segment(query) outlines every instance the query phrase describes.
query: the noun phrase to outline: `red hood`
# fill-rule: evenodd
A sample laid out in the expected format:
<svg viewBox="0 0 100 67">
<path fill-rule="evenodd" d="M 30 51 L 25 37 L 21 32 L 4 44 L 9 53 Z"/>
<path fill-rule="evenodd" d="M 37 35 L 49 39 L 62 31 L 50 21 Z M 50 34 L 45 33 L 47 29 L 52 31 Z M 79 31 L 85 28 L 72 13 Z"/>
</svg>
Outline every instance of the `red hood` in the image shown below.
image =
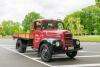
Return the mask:
<svg viewBox="0 0 100 67">
<path fill-rule="evenodd" d="M 60 38 L 62 34 L 63 36 L 64 33 L 69 34 L 70 34 L 72 33 L 66 30 L 45 30 L 42 32 L 44 32 L 46 37 L 48 37 L 53 38 L 51 37 L 56 38 Z"/>
</svg>

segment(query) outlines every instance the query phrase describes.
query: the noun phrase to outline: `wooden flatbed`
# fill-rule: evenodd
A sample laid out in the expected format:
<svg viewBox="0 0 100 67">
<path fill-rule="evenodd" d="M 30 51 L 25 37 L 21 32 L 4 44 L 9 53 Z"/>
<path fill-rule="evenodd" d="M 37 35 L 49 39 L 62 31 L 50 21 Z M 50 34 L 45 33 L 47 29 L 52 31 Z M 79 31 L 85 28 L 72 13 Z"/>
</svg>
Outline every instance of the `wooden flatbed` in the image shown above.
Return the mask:
<svg viewBox="0 0 100 67">
<path fill-rule="evenodd" d="M 14 33 L 13 38 L 22 38 L 29 39 L 33 39 L 34 37 L 33 33 L 18 33 L 20 34 L 15 34 Z"/>
</svg>

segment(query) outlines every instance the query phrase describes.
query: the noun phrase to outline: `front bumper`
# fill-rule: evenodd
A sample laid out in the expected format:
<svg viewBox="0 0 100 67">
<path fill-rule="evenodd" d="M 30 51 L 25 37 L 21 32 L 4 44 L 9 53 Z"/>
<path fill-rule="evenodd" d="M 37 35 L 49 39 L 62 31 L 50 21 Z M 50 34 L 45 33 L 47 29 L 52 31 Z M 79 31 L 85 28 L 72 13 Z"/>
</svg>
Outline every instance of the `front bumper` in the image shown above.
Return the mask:
<svg viewBox="0 0 100 67">
<path fill-rule="evenodd" d="M 71 50 L 68 49 L 68 51 L 75 51 L 82 50 L 84 48 L 80 47 L 80 48 L 69 49 Z"/>
<path fill-rule="evenodd" d="M 84 48 L 81 47 L 80 48 L 76 48 L 73 50 L 82 50 Z"/>
</svg>

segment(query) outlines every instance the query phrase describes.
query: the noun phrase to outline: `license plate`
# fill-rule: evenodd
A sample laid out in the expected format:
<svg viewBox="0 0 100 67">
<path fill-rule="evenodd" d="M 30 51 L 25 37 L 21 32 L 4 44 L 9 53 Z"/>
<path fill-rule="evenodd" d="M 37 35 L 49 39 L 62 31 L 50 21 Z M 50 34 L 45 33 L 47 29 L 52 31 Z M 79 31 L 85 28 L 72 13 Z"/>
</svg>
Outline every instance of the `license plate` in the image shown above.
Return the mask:
<svg viewBox="0 0 100 67">
<path fill-rule="evenodd" d="M 68 47 L 68 50 L 73 50 L 75 48 L 73 47 Z"/>
</svg>

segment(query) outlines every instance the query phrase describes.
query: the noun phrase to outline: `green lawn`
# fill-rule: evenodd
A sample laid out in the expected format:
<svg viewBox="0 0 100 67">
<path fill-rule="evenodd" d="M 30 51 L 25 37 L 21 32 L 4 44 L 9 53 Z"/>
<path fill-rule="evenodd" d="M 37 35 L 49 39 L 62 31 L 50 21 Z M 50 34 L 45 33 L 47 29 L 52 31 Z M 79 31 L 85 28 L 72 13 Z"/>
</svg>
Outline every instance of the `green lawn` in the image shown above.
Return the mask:
<svg viewBox="0 0 100 67">
<path fill-rule="evenodd" d="M 78 39 L 82 42 L 100 42 L 100 35 L 96 35 L 98 36 L 74 36 L 74 38 Z"/>
</svg>

